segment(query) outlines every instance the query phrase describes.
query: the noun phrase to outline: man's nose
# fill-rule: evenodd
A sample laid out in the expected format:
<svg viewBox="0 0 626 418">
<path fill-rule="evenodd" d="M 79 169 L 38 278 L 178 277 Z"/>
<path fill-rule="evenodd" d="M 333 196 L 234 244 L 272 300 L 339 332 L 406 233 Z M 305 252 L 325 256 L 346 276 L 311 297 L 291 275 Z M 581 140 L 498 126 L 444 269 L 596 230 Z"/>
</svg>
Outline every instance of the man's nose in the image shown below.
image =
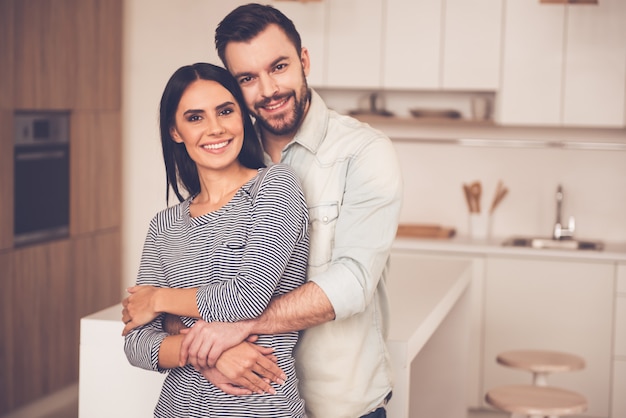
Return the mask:
<svg viewBox="0 0 626 418">
<path fill-rule="evenodd" d="M 273 97 L 277 93 L 278 89 L 277 84 L 271 75 L 267 74 L 260 75 L 260 79 L 261 95 L 268 98 Z"/>
</svg>

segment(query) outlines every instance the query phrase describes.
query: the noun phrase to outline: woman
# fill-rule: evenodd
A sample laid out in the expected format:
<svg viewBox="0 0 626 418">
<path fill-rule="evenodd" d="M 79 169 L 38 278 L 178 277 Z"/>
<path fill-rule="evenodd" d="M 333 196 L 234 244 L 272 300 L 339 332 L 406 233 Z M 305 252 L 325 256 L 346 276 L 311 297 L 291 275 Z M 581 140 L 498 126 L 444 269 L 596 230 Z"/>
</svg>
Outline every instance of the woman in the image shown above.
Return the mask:
<svg viewBox="0 0 626 418">
<path fill-rule="evenodd" d="M 185 326 L 189 327 L 200 317 L 207 321 L 233 322 L 255 317 L 261 314 L 272 297 L 288 292 L 304 282 L 308 252 L 308 218 L 305 200 L 296 175 L 284 164 L 264 168 L 262 151 L 237 83 L 226 70 L 209 64 L 200 63 L 178 69 L 167 83 L 160 104 L 160 131 L 168 184 L 181 202 L 158 213 L 151 222 L 144 246 L 137 282 L 124 304 L 125 351 L 130 363 L 138 367 L 168 373 L 155 412 L 156 417 L 217 416 L 304 417 L 304 404 L 298 392 L 292 353 L 298 333 L 259 336 L 257 345 L 267 347 L 266 354 L 272 351 L 286 378 L 283 385 L 272 384 L 270 392 L 236 396 L 226 394 L 204 377 L 213 375 L 195 370 L 191 365 L 178 366 L 182 335 L 171 335 L 164 331 L 164 312 L 181 316 Z M 147 308 L 128 310 L 134 297 Z"/>
</svg>

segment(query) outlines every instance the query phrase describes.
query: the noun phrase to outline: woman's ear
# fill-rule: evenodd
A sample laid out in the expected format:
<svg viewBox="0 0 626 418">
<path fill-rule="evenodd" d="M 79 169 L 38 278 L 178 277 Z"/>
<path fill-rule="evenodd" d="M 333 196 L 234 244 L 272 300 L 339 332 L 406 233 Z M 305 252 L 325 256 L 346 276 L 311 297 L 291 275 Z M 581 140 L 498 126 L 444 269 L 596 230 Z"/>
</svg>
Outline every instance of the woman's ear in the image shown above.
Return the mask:
<svg viewBox="0 0 626 418">
<path fill-rule="evenodd" d="M 175 127 L 174 126 L 170 128 L 170 133 L 171 137 L 174 141 L 178 143 L 182 143 L 183 141 L 181 137 L 179 135 Z"/>
</svg>

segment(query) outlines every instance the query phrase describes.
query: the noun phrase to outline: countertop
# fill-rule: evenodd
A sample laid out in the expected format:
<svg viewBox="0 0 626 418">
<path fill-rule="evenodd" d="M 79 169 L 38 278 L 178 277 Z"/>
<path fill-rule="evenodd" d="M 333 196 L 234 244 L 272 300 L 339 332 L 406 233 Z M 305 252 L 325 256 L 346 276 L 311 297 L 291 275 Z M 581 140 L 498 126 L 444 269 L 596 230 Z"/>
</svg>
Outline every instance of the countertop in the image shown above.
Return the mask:
<svg viewBox="0 0 626 418">
<path fill-rule="evenodd" d="M 457 253 L 473 255 L 510 256 L 570 259 L 590 261 L 626 262 L 626 242 L 605 242 L 605 247 L 602 251 L 586 250 L 540 249 L 519 247 L 503 246 L 502 243 L 509 237 L 496 237 L 484 240 L 477 240 L 462 236 L 458 236 L 450 239 L 432 239 L 405 237 L 397 237 L 393 245 L 393 249 L 414 250 L 425 252 Z"/>
</svg>

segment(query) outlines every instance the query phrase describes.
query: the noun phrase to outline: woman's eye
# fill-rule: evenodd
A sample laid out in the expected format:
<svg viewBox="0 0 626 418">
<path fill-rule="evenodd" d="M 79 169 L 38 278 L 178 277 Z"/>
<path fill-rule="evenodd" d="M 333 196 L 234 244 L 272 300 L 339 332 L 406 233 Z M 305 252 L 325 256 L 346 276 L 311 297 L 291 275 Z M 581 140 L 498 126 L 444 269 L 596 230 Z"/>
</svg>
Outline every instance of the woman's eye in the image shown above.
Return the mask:
<svg viewBox="0 0 626 418">
<path fill-rule="evenodd" d="M 226 109 L 222 109 L 219 113 L 219 115 L 228 115 L 232 114 L 234 110 L 231 108 L 224 108 Z"/>
<path fill-rule="evenodd" d="M 198 115 L 192 115 L 188 116 L 187 120 L 191 122 L 197 121 L 200 120 L 200 116 Z"/>
</svg>

